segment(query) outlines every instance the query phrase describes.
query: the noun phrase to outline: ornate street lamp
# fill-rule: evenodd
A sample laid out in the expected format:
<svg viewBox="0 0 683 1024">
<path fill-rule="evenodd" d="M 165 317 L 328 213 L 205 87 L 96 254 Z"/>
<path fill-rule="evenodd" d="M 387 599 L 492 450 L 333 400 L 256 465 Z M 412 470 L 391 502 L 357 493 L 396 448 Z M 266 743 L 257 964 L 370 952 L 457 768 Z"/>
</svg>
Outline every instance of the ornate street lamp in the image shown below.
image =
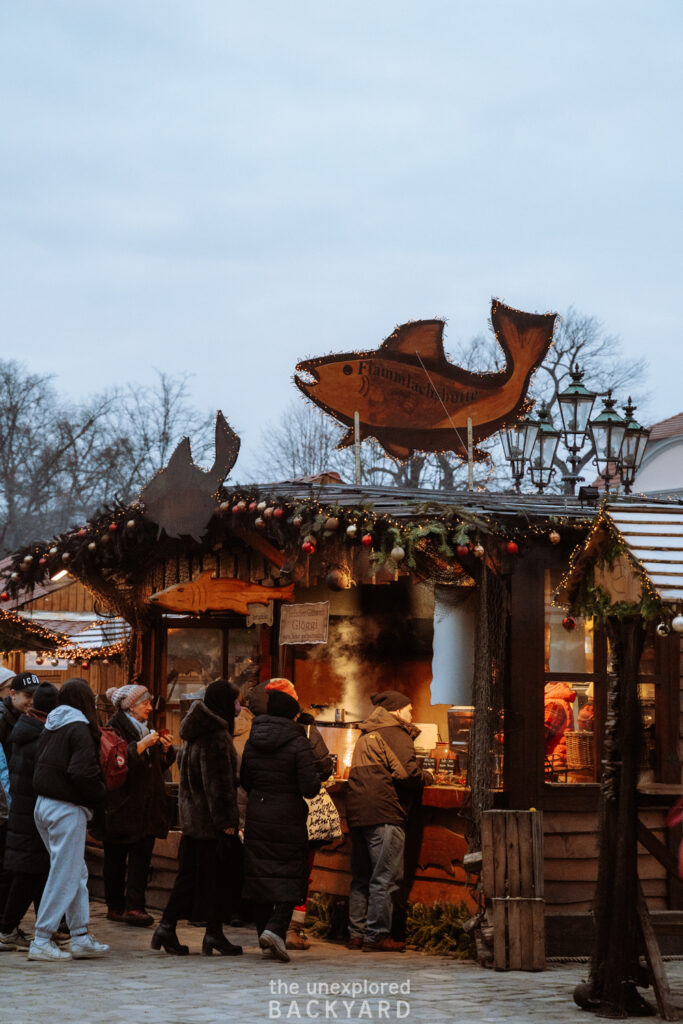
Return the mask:
<svg viewBox="0 0 683 1024">
<path fill-rule="evenodd" d="M 561 432 L 554 428 L 548 408 L 544 403 L 539 411 L 539 422 L 538 433 L 530 461 L 529 470 L 532 482 L 538 489 L 540 493 L 548 486 L 555 472 L 554 463 Z"/>
<path fill-rule="evenodd" d="M 516 489 L 519 494 L 521 481 L 532 454 L 539 430 L 539 423 L 525 414 L 516 422 L 501 432 L 501 440 L 505 456 L 510 463 Z"/>
<path fill-rule="evenodd" d="M 634 480 L 642 461 L 646 445 L 650 434 L 650 430 L 641 426 L 633 417 L 635 409 L 629 396 L 627 404 L 623 409 L 627 423 L 621 447 L 620 476 L 626 494 L 630 494 Z"/>
<path fill-rule="evenodd" d="M 598 472 L 605 482 L 605 492 L 609 491 L 610 482 L 618 475 L 621 454 L 621 450 L 627 424 L 619 415 L 614 408 L 616 403 L 609 389 L 599 416 L 588 422 L 595 454 L 594 458 Z"/>
<path fill-rule="evenodd" d="M 562 476 L 568 493 L 574 493 L 576 482 L 583 479 L 578 474 L 579 465 L 582 461 L 578 454 L 583 447 L 588 435 L 588 424 L 597 393 L 587 389 L 582 381 L 584 372 L 577 365 L 571 372 L 572 383 L 557 396 L 563 428 L 563 442 L 568 451 L 569 472 Z"/>
<path fill-rule="evenodd" d="M 582 381 L 583 373 L 578 366 L 571 371 L 572 382 L 557 397 L 562 423 L 562 431 L 555 428 L 548 408 L 543 403 L 536 422 L 526 415 L 503 431 L 501 437 L 505 457 L 510 463 L 517 493 L 527 468 L 532 481 L 540 493 L 549 486 L 557 468 L 561 470 L 565 494 L 574 495 L 577 483 L 585 479 L 578 472 L 591 460 L 595 463 L 599 476 L 604 480 L 606 492 L 619 479 L 626 494 L 630 493 L 642 460 L 650 432 L 633 418 L 634 408 L 630 396 L 624 410 L 625 420 L 616 412 L 611 390 L 603 394 L 603 409 L 591 420 L 591 414 L 597 394 L 586 388 Z M 561 457 L 557 454 L 560 437 L 569 453 Z M 588 450 L 582 453 L 586 440 L 590 441 Z"/>
</svg>

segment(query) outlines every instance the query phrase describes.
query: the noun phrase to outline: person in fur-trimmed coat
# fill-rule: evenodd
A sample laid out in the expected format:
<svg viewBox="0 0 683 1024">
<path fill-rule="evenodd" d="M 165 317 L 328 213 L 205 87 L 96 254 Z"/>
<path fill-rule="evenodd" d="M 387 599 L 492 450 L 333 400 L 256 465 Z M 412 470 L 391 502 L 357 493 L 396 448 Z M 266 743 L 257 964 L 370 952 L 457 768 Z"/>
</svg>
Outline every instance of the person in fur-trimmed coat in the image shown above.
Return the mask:
<svg viewBox="0 0 683 1024">
<path fill-rule="evenodd" d="M 232 737 L 240 690 L 227 680 L 217 680 L 207 687 L 203 700 L 196 700 L 180 726 L 180 736 L 184 743 L 179 759 L 179 819 L 183 833 L 179 853 L 179 871 L 162 919 L 153 936 L 152 947 L 177 955 L 188 955 L 189 949 L 177 941 L 176 926 L 179 919 L 206 921 L 206 931 L 202 946 L 202 954 L 240 955 L 243 947 L 230 943 L 222 931 L 222 892 L 220 844 L 221 834 L 236 836 L 238 829 L 236 754 Z"/>
</svg>

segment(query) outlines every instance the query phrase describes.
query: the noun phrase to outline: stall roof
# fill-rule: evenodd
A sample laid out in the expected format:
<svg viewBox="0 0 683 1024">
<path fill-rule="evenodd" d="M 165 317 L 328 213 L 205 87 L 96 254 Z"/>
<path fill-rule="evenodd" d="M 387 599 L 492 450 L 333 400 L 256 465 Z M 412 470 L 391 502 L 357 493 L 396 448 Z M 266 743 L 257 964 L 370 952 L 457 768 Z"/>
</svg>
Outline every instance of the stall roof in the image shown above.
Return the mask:
<svg viewBox="0 0 683 1024">
<path fill-rule="evenodd" d="M 637 497 L 629 500 L 621 499 L 604 503 L 597 514 L 587 538 L 572 554 L 569 569 L 555 595 L 557 603 L 571 604 L 575 601 L 580 583 L 588 567 L 595 564 L 596 580 L 614 597 L 621 591 L 624 599 L 630 600 L 628 580 L 648 588 L 650 596 L 665 604 L 677 604 L 683 601 L 683 500 L 652 501 Z"/>
<path fill-rule="evenodd" d="M 626 546 L 628 553 L 641 564 L 653 586 L 663 601 L 674 602 L 683 600 L 683 504 L 656 504 L 648 502 L 631 505 L 621 503 L 607 504 L 604 511 Z"/>
<path fill-rule="evenodd" d="M 595 515 L 595 506 L 582 503 L 577 497 L 557 494 L 524 494 L 458 490 L 453 489 L 436 491 L 432 489 L 367 486 L 341 483 L 309 484 L 302 480 L 258 484 L 258 491 L 292 501 L 314 499 L 327 506 L 356 507 L 364 503 L 371 504 L 375 513 L 401 519 L 424 519 L 437 505 L 454 509 L 461 508 L 475 515 L 496 515 L 502 518 L 564 516 L 588 523 Z"/>
</svg>

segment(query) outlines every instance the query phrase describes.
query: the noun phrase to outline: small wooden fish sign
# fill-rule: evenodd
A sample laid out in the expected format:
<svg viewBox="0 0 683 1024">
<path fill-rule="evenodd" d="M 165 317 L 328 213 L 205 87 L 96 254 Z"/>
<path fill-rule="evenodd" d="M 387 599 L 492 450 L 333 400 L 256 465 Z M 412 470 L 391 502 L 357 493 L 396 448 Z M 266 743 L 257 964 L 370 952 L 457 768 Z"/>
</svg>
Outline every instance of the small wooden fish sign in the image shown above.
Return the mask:
<svg viewBox="0 0 683 1024">
<path fill-rule="evenodd" d="M 152 604 L 168 611 L 180 613 L 218 611 L 230 610 L 243 615 L 248 615 L 250 604 L 267 604 L 272 600 L 294 601 L 294 584 L 278 587 L 267 587 L 235 578 L 217 578 L 209 572 L 204 572 L 195 581 L 178 584 L 152 594 L 149 599 Z"/>
<path fill-rule="evenodd" d="M 524 410 L 531 375 L 545 357 L 552 341 L 556 314 L 529 314 L 492 301 L 491 319 L 496 338 L 507 359 L 504 370 L 488 373 L 472 373 L 450 363 L 443 350 L 443 320 L 414 321 L 397 327 L 377 350 L 339 354 L 301 361 L 295 369 L 311 376 L 311 381 L 295 376 L 296 385 L 312 401 L 349 428 L 337 447 L 344 448 L 353 443 L 354 411 L 360 413 L 361 439 L 373 436 L 381 443 L 388 455 L 402 461 L 411 457 L 415 449 L 428 452 L 453 451 L 463 459 L 467 459 L 467 420 L 471 417 L 474 442 L 482 441 L 513 420 Z M 473 457 L 476 462 L 486 458 L 485 452 L 475 447 Z"/>
</svg>

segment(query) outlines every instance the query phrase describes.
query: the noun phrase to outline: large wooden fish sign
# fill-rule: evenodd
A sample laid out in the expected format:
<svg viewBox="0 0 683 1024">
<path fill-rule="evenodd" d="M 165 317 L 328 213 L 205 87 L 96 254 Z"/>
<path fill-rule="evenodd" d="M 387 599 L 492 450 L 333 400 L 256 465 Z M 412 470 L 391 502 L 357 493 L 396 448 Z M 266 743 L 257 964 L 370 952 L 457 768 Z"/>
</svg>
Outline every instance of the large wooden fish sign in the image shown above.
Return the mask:
<svg viewBox="0 0 683 1024">
<path fill-rule="evenodd" d="M 532 373 L 543 360 L 551 344 L 557 314 L 529 314 L 492 301 L 491 318 L 495 336 L 507 359 L 503 371 L 475 374 L 453 364 L 446 358 L 443 347 L 444 320 L 411 321 L 396 328 L 377 350 L 333 355 L 301 361 L 295 369 L 314 378 L 311 382 L 295 376 L 295 382 L 306 396 L 349 428 L 337 446 L 343 448 L 353 443 L 354 412 L 359 412 L 361 439 L 375 436 L 389 455 L 402 461 L 411 457 L 415 449 L 430 452 L 452 451 L 466 459 L 467 421 L 471 417 L 474 442 L 482 441 L 519 416 L 526 406 L 526 394 Z M 473 457 L 477 461 L 487 457 L 484 451 L 474 448 Z"/>
</svg>

